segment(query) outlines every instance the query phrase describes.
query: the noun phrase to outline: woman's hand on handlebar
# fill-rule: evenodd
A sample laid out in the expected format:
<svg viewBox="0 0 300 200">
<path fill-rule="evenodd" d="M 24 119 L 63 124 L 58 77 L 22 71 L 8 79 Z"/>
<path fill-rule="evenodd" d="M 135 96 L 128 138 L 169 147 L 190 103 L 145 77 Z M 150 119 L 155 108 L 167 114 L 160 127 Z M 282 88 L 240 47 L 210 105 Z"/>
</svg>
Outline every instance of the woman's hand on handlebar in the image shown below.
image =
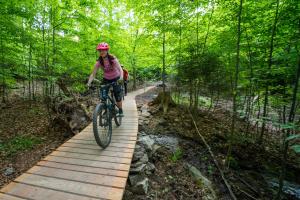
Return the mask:
<svg viewBox="0 0 300 200">
<path fill-rule="evenodd" d="M 88 83 L 85 85 L 89 88 L 90 88 L 92 84 L 91 83 L 91 82 L 100 83 L 101 83 L 101 81 L 97 79 L 92 79 L 94 80 L 90 82 L 89 80 Z"/>
</svg>

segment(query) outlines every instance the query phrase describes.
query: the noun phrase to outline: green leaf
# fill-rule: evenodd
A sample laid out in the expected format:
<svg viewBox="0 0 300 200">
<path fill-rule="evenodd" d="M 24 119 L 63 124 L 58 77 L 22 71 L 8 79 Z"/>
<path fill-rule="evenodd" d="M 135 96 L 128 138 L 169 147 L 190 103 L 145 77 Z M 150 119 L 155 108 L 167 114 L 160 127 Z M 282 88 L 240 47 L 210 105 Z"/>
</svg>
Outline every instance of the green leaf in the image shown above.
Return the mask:
<svg viewBox="0 0 300 200">
<path fill-rule="evenodd" d="M 288 141 L 293 140 L 299 138 L 300 138 L 300 134 L 294 134 L 296 135 L 292 135 L 286 138 L 285 141 Z"/>
<path fill-rule="evenodd" d="M 297 153 L 300 153 L 300 145 L 294 145 L 290 147 Z"/>
<path fill-rule="evenodd" d="M 284 129 L 295 129 L 296 127 L 297 126 L 293 123 L 289 123 L 285 124 L 281 124 L 281 128 Z"/>
</svg>

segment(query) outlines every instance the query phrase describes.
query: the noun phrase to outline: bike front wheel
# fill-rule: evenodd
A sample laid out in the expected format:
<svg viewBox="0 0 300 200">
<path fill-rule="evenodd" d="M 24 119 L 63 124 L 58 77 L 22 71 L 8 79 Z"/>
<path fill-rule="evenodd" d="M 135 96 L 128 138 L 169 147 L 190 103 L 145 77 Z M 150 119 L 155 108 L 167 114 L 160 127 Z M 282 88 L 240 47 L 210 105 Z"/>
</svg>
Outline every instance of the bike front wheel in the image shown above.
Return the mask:
<svg viewBox="0 0 300 200">
<path fill-rule="evenodd" d="M 98 145 L 102 147 L 103 149 L 107 147 L 110 143 L 111 142 L 112 130 L 112 115 L 110 111 L 105 104 L 101 103 L 102 104 L 98 104 L 95 109 L 93 115 L 93 130 L 95 139 Z"/>
</svg>

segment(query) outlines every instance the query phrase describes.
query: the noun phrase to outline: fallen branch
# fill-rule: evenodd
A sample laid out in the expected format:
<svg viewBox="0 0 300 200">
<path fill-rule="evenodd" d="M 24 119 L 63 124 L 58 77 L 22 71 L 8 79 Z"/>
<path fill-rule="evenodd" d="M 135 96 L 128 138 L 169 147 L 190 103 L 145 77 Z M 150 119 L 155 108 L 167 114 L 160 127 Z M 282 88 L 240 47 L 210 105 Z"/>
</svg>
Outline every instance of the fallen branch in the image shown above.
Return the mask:
<svg viewBox="0 0 300 200">
<path fill-rule="evenodd" d="M 234 185 L 235 188 L 250 198 L 254 200 L 258 200 L 258 199 L 254 197 L 245 191 L 238 187 L 239 186 Z"/>
<path fill-rule="evenodd" d="M 248 189 L 250 189 L 257 194 L 259 194 L 252 186 L 239 176 L 235 175 L 236 179 L 237 178 L 243 183 L 247 186 L 250 188 Z"/>
<path fill-rule="evenodd" d="M 77 97 L 69 90 L 64 82 L 64 78 L 59 78 L 61 79 L 58 79 L 56 83 L 66 96 L 72 98 L 76 103 L 76 105 L 80 107 L 84 113 L 86 118 L 87 118 L 90 122 L 91 118 L 88 113 L 87 109 L 79 102 Z"/>
<path fill-rule="evenodd" d="M 195 127 L 197 132 L 200 137 L 202 141 L 205 145 L 209 152 L 217 168 L 218 169 L 221 176 L 228 190 L 230 195 L 233 200 L 237 200 L 237 199 L 232 190 L 230 185 L 225 177 L 225 176 L 218 163 L 210 147 L 204 138 L 201 134 L 193 117 L 190 111 L 191 110 L 188 110 Z"/>
</svg>

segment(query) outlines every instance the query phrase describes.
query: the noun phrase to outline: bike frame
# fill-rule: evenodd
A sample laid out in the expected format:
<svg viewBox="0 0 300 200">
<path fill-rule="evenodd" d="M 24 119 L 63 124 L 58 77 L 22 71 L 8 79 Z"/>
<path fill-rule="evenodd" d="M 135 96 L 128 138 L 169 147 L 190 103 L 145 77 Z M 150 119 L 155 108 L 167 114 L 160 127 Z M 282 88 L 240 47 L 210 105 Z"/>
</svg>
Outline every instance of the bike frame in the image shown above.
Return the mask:
<svg viewBox="0 0 300 200">
<path fill-rule="evenodd" d="M 103 86 L 100 86 L 100 98 L 101 102 L 105 104 L 106 105 L 108 109 L 112 110 L 116 105 L 116 102 L 114 98 L 113 92 L 113 88 L 112 88 L 114 84 L 116 84 L 114 81 L 113 83 L 107 84 Z"/>
</svg>

